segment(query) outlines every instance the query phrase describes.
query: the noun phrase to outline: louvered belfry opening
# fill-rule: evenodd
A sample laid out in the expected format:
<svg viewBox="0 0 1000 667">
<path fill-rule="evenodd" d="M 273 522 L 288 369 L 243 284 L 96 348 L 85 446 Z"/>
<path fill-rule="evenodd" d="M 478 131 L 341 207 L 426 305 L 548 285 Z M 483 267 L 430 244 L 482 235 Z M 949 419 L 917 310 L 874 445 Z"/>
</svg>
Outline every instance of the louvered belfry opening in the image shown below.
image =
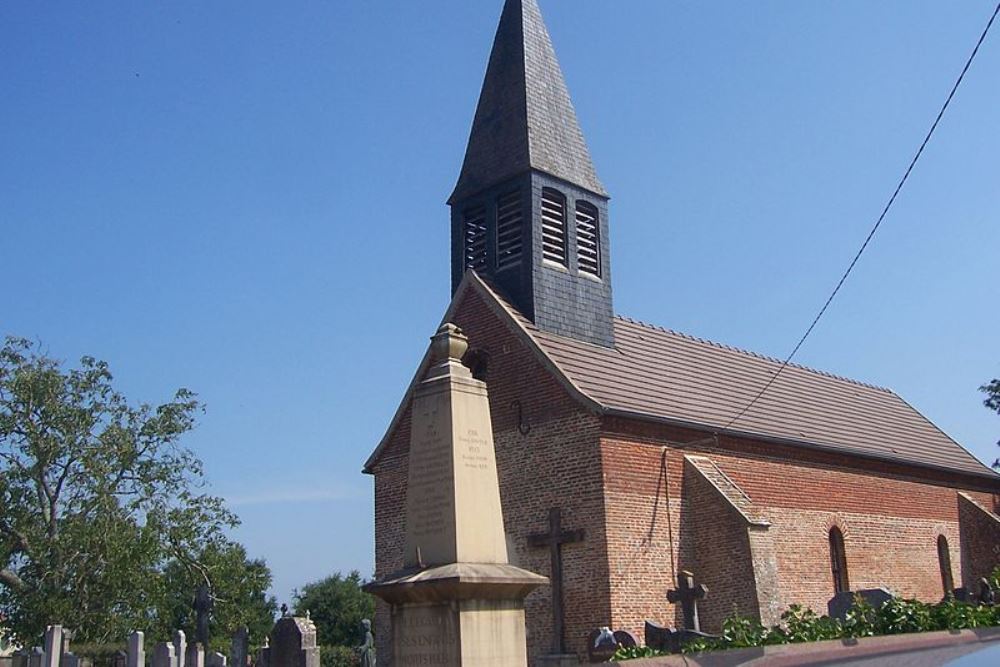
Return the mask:
<svg viewBox="0 0 1000 667">
<path fill-rule="evenodd" d="M 497 225 L 497 269 L 500 270 L 520 264 L 522 255 L 523 237 L 523 225 L 524 217 L 520 190 L 516 189 L 500 195 L 497 199 L 496 209 Z"/>
<path fill-rule="evenodd" d="M 471 269 L 481 273 L 487 268 L 487 239 L 486 206 L 480 205 L 465 210 L 463 214 L 464 254 L 465 270 Z"/>
<path fill-rule="evenodd" d="M 543 188 L 541 199 L 541 215 L 542 251 L 544 259 L 567 267 L 566 198 L 558 191 L 552 188 Z"/>
<path fill-rule="evenodd" d="M 597 208 L 585 201 L 577 200 L 576 206 L 577 259 L 579 271 L 597 277 L 601 276 L 599 230 L 599 214 Z"/>
</svg>

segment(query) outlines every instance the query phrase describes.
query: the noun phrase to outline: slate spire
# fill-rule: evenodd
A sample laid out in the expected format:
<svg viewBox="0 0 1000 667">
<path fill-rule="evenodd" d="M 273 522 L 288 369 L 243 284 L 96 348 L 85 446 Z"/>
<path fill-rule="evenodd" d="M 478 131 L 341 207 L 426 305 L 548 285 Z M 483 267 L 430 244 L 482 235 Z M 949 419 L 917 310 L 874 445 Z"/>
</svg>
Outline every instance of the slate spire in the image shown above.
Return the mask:
<svg viewBox="0 0 1000 667">
<path fill-rule="evenodd" d="M 536 170 L 574 184 L 605 199 L 608 195 L 598 177 L 580 127 L 549 35 L 536 0 L 506 0 L 495 39 L 458 183 L 449 201 L 453 203 L 521 173 Z"/>
</svg>

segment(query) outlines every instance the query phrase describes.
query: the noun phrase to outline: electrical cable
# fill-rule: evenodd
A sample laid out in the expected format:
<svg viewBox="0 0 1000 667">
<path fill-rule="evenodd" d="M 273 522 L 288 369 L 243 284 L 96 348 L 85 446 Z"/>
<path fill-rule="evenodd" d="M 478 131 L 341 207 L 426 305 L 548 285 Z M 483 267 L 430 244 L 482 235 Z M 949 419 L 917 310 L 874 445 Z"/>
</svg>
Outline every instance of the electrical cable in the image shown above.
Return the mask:
<svg viewBox="0 0 1000 667">
<path fill-rule="evenodd" d="M 746 406 L 721 429 L 727 430 L 744 416 L 766 393 L 786 368 L 818 324 L 850 275 L 885 219 L 938 126 L 969 69 L 1000 11 L 1000 3 L 998 3 L 973 50 L 924 139 L 870 232 L 823 306 L 792 351 L 784 360 L 778 370 Z"/>
</svg>

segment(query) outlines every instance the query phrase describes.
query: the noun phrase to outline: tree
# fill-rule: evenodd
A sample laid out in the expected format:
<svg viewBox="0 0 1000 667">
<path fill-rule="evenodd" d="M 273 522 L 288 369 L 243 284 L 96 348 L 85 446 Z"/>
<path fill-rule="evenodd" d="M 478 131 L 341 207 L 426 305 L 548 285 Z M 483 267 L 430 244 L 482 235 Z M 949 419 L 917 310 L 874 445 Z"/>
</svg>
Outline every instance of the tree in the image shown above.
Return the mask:
<svg viewBox="0 0 1000 667">
<path fill-rule="evenodd" d="M 305 585 L 301 592 L 296 591 L 294 595 L 294 606 L 296 615 L 304 615 L 308 611 L 317 628 L 318 642 L 324 645 L 354 646 L 360 643 L 359 637 L 361 620 L 365 618 L 372 619 L 375 609 L 374 598 L 360 589 L 364 582 L 356 569 L 344 578 L 339 572 L 325 579 Z"/>
<path fill-rule="evenodd" d="M 132 405 L 112 385 L 112 375 L 106 363 L 84 356 L 79 368 L 67 369 L 25 339 L 7 338 L 0 352 L 0 608 L 14 637 L 26 645 L 36 641 L 48 623 L 59 622 L 76 630 L 78 641 L 102 642 L 123 637 L 132 629 L 151 625 L 164 595 L 162 571 L 173 560 L 211 585 L 214 574 L 203 561 L 205 545 L 226 544 L 223 531 L 238 524 L 237 518 L 226 510 L 221 499 L 199 492 L 204 483 L 201 462 L 178 442 L 189 431 L 202 407 L 192 392 L 181 388 L 171 401 L 154 408 L 147 404 Z"/>
<path fill-rule="evenodd" d="M 994 379 L 979 389 L 988 395 L 983 404 L 989 409 L 995 411 L 1000 415 L 1000 379 Z M 994 468 L 1000 469 L 1000 457 L 993 464 Z M 997 445 L 1000 445 L 1000 441 L 998 441 Z"/>
<path fill-rule="evenodd" d="M 174 629 L 184 630 L 188 637 L 195 637 L 196 616 L 192 606 L 193 591 L 203 582 L 202 571 L 206 573 L 213 583 L 213 607 L 211 621 L 211 645 L 215 650 L 228 651 L 229 639 L 237 627 L 247 626 L 253 642 L 258 643 L 271 632 L 277 607 L 275 597 L 266 595 L 272 580 L 271 573 L 263 560 L 248 560 L 244 546 L 230 542 L 207 545 L 196 557 L 201 569 L 190 568 L 183 560 L 175 559 L 166 564 L 162 578 L 163 595 L 156 609 L 156 635 L 167 638 Z"/>
</svg>

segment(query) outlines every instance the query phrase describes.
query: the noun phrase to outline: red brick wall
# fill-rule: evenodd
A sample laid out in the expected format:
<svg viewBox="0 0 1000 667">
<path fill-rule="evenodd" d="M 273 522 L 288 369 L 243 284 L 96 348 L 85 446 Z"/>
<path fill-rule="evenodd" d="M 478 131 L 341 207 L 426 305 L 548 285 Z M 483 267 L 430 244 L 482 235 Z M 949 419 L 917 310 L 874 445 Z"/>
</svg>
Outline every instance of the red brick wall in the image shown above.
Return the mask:
<svg viewBox="0 0 1000 667">
<path fill-rule="evenodd" d="M 549 577 L 550 559 L 548 550 L 527 547 L 528 534 L 548 532 L 548 509 L 560 507 L 565 530 L 584 529 L 584 542 L 563 546 L 564 598 L 567 649 L 585 655 L 587 634 L 594 628 L 610 622 L 610 613 L 599 441 L 600 419 L 584 411 L 540 365 L 531 351 L 516 339 L 481 299 L 471 291 L 451 318 L 469 336 L 471 348 L 485 351 L 490 358 L 487 377 L 502 499 L 511 563 Z M 409 420 L 407 415 L 399 424 L 390 443 L 373 469 L 376 477 L 376 576 L 384 576 L 402 566 Z M 551 587 L 543 587 L 526 598 L 526 612 L 529 659 L 549 653 L 552 632 Z M 375 619 L 381 664 L 388 664 L 391 619 L 387 608 L 380 605 Z M 520 404 L 520 421 L 515 401 Z"/>
<path fill-rule="evenodd" d="M 984 503 L 981 498 L 975 498 L 971 501 L 966 498 L 959 498 L 959 508 L 961 539 L 963 544 L 962 559 L 964 578 L 956 577 L 956 581 L 960 581 L 972 591 L 979 591 L 978 582 L 980 578 L 989 576 L 995 568 L 1000 567 L 1000 518 L 995 514 L 987 513 L 986 508 L 990 506 Z"/>
<path fill-rule="evenodd" d="M 672 584 L 671 540 L 677 568 L 698 561 L 697 554 L 713 541 L 712 531 L 732 531 L 728 520 L 717 521 L 718 513 L 700 487 L 684 477 L 683 454 L 707 455 L 752 498 L 773 525 L 768 529 L 777 556 L 778 588 L 781 607 L 796 602 L 824 613 L 833 591 L 828 538 L 829 527 L 837 524 L 843 531 L 852 588 L 887 587 L 901 595 L 936 602 L 943 594 L 936 541 L 939 534 L 947 536 L 955 581 L 962 581 L 961 551 L 968 538 L 960 539 L 958 491 L 967 488 L 983 505 L 994 508 L 998 497 L 985 491 L 986 482 L 895 466 L 747 440 L 731 439 L 686 446 L 674 444 L 706 440 L 703 432 L 609 417 L 605 422 L 601 448 L 606 481 L 605 500 L 610 545 L 609 568 L 619 578 L 611 585 L 614 625 L 639 633 L 645 619 L 679 622 L 678 613 L 665 602 L 665 592 Z M 722 563 L 706 562 L 696 576 L 723 598 L 717 606 L 707 602 L 705 619 L 712 623 L 722 607 L 752 604 L 752 591 L 736 591 L 725 565 L 740 570 L 734 561 L 746 559 L 741 545 L 731 545 Z M 667 493 L 671 499 L 669 527 L 665 507 Z M 664 450 L 668 489 L 664 489 L 663 466 Z"/>
</svg>

